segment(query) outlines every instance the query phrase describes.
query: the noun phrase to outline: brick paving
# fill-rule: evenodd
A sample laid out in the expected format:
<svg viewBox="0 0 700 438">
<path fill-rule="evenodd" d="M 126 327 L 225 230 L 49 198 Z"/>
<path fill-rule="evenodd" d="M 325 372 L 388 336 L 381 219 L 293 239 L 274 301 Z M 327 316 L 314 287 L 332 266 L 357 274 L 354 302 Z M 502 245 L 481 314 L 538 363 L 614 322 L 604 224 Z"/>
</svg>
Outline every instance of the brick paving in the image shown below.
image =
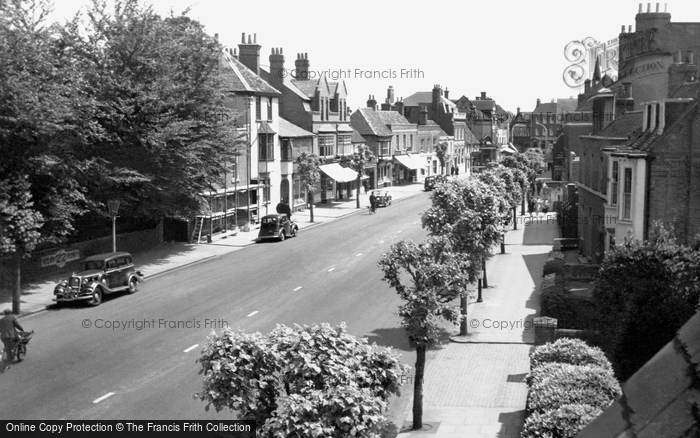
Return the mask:
<svg viewBox="0 0 700 438">
<path fill-rule="evenodd" d="M 419 437 L 456 438 L 518 438 L 524 421 L 527 391 L 524 379 L 529 370 L 529 353 L 533 347 L 534 331 L 531 327 L 531 320 L 539 314 L 539 288 L 543 263 L 552 247 L 552 239 L 558 237 L 556 222 L 551 214 L 549 219 L 527 221 L 525 216 L 519 217 L 518 229 L 506 233 L 506 254 L 500 254 L 500 248 L 496 248 L 496 254 L 487 261 L 488 288 L 482 290 L 483 303 L 471 300 L 468 311 L 469 333 L 466 337 L 453 337 L 457 341 L 445 345 L 428 360 L 425 378 L 423 409 L 424 430 L 412 432 L 412 400 L 407 405 L 406 422 L 396 438 Z"/>
</svg>

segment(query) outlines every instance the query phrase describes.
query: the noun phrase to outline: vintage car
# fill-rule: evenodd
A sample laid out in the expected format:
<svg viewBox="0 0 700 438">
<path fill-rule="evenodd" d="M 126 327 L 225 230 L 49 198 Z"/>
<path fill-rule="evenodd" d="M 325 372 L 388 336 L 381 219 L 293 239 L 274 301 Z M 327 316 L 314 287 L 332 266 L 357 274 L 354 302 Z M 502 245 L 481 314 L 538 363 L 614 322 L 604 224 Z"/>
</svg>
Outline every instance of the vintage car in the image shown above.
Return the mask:
<svg viewBox="0 0 700 438">
<path fill-rule="evenodd" d="M 68 280 L 64 280 L 55 287 L 53 300 L 58 303 L 82 300 L 86 300 L 88 305 L 97 307 L 102 301 L 103 295 L 126 291 L 131 295 L 137 291 L 138 285 L 143 279 L 141 272 L 136 271 L 131 254 L 124 252 L 114 252 L 90 256 L 80 262 L 81 270 L 73 273 Z"/>
<path fill-rule="evenodd" d="M 295 237 L 298 233 L 298 226 L 288 218 L 286 214 L 281 213 L 264 216 L 260 222 L 260 227 L 258 237 L 256 241 L 259 242 L 270 239 L 283 241 L 288 237 Z"/>
<path fill-rule="evenodd" d="M 392 196 L 385 190 L 374 190 L 373 193 L 375 197 L 376 201 L 375 200 L 376 204 L 377 207 L 381 206 L 385 207 L 391 205 L 392 201 Z"/>
<path fill-rule="evenodd" d="M 446 180 L 445 176 L 441 175 L 435 175 L 433 176 L 429 176 L 425 178 L 424 183 L 424 189 L 425 191 L 429 191 L 433 189 L 436 185 L 445 181 Z"/>
</svg>

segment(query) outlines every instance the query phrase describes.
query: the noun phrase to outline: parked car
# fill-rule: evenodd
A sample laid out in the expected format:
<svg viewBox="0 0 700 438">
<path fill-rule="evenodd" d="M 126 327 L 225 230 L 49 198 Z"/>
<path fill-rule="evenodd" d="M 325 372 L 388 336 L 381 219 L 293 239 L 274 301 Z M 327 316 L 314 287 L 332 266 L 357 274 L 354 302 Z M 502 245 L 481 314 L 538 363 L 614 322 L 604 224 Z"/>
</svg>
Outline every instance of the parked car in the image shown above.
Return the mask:
<svg viewBox="0 0 700 438">
<path fill-rule="evenodd" d="M 381 206 L 385 207 L 391 205 L 392 201 L 392 197 L 387 190 L 374 190 L 373 193 L 376 199 L 376 206 Z"/>
<path fill-rule="evenodd" d="M 282 213 L 283 214 L 271 214 L 263 217 L 260 222 L 260 227 L 258 237 L 256 241 L 259 242 L 270 239 L 283 241 L 288 237 L 295 237 L 298 233 L 298 226 L 287 217 L 287 215 Z"/>
<path fill-rule="evenodd" d="M 53 300 L 58 303 L 82 300 L 86 300 L 89 306 L 97 306 L 103 301 L 103 295 L 125 291 L 133 295 L 138 289 L 138 283 L 144 281 L 141 272 L 136 270 L 131 254 L 124 252 L 113 252 L 90 256 L 80 262 L 81 270 L 77 272 L 73 272 L 68 280 L 64 280 L 55 287 Z"/>
<path fill-rule="evenodd" d="M 425 178 L 424 183 L 424 189 L 425 191 L 429 191 L 433 190 L 436 185 L 440 183 L 445 182 L 446 178 L 444 175 L 435 175 L 433 176 L 429 176 Z"/>
</svg>

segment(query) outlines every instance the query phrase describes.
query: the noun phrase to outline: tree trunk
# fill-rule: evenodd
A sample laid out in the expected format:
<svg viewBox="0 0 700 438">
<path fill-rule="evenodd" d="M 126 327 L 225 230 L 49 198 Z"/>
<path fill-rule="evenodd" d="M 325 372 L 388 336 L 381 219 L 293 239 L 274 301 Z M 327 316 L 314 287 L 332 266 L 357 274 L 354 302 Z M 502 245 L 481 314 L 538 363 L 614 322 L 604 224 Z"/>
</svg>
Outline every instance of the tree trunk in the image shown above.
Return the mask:
<svg viewBox="0 0 700 438">
<path fill-rule="evenodd" d="M 16 251 L 15 254 L 16 261 L 15 282 L 13 289 L 12 305 L 12 309 L 13 313 L 18 315 L 20 312 L 21 285 L 21 262 L 22 254 L 20 251 Z"/>
<path fill-rule="evenodd" d="M 308 196 L 310 213 L 310 222 L 314 223 L 314 215 L 313 211 L 314 201 L 314 194 L 310 192 L 309 192 Z"/>
<path fill-rule="evenodd" d="M 519 229 L 517 227 L 517 207 L 513 207 L 513 219 L 514 225 L 513 229 L 515 230 Z"/>
<path fill-rule="evenodd" d="M 527 198 L 527 192 L 524 187 L 522 188 L 523 192 L 521 208 L 521 215 L 525 215 L 526 202 Z"/>
<path fill-rule="evenodd" d="M 468 294 L 463 295 L 465 296 L 460 297 L 460 302 L 462 319 L 460 325 L 460 335 L 465 336 L 468 334 L 467 323 L 468 301 Z"/>
<path fill-rule="evenodd" d="M 358 172 L 357 186 L 356 189 L 356 205 L 359 210 L 360 207 L 360 199 L 359 194 L 360 196 L 361 178 Z"/>
<path fill-rule="evenodd" d="M 482 259 L 483 279 L 483 288 L 488 288 L 487 276 L 486 265 L 486 259 L 485 255 Z"/>
<path fill-rule="evenodd" d="M 426 357 L 426 347 L 417 345 L 416 350 L 417 353 L 415 371 L 414 391 L 413 410 L 413 430 L 420 430 L 423 426 L 422 420 L 423 416 L 423 382 Z"/>
</svg>

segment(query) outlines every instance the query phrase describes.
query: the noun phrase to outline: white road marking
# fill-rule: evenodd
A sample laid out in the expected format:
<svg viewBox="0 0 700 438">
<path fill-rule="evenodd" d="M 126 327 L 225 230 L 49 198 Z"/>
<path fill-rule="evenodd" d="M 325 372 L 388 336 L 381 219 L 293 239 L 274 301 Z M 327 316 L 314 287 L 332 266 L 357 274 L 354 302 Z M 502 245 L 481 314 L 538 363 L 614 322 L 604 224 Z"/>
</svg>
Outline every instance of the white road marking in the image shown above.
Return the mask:
<svg viewBox="0 0 700 438">
<path fill-rule="evenodd" d="M 363 253 L 360 253 L 356 254 L 356 257 L 360 257 L 362 254 Z"/>
<path fill-rule="evenodd" d="M 327 271 L 329 272 L 331 272 L 336 269 L 334 268 L 331 268 Z"/>
<path fill-rule="evenodd" d="M 397 233 L 401 233 L 402 231 L 403 230 L 398 230 Z"/>
<path fill-rule="evenodd" d="M 255 311 L 247 315 L 247 317 L 250 317 L 258 313 L 258 311 Z"/>
<path fill-rule="evenodd" d="M 295 292 L 303 288 L 301 287 L 303 286 L 299 286 L 297 287 L 292 291 L 296 291 Z"/>
<path fill-rule="evenodd" d="M 194 344 L 194 345 L 184 350 L 183 352 L 187 353 L 191 351 L 199 346 L 199 344 Z"/>
<path fill-rule="evenodd" d="M 93 403 L 95 404 L 100 402 L 113 395 L 114 395 L 114 392 L 110 392 L 99 398 L 94 400 Z"/>
<path fill-rule="evenodd" d="M 380 244 L 385 242 L 382 240 L 378 242 L 380 243 Z"/>
</svg>

